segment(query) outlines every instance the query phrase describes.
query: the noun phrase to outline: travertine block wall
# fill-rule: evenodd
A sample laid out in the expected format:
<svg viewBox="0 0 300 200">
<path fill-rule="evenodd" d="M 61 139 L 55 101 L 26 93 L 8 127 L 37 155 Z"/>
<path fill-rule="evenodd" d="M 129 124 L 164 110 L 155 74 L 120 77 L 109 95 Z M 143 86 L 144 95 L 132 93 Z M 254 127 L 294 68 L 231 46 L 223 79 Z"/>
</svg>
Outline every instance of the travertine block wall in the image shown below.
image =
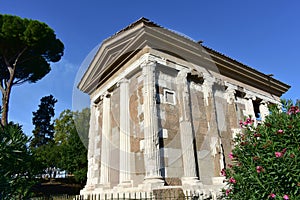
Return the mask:
<svg viewBox="0 0 300 200">
<path fill-rule="evenodd" d="M 240 130 L 239 121 L 249 114 L 254 115 L 254 101 L 261 102 L 258 109 L 266 114 L 268 97 L 262 101 L 264 95 L 237 86 L 229 82 L 204 73 L 192 74 L 182 66 L 170 66 L 166 63 L 159 63 L 157 56 L 154 61 L 143 63 L 140 68 L 126 75 L 103 91 L 92 105 L 92 110 L 89 151 L 89 167 L 87 188 L 100 192 L 106 189 L 119 188 L 155 188 L 164 186 L 181 186 L 186 189 L 190 187 L 195 189 L 201 187 L 200 183 L 204 185 L 222 184 L 220 172 L 230 161 L 227 156 L 233 147 L 233 138 Z M 155 123 L 154 133 L 148 131 L 146 136 L 146 123 Z M 148 121 L 150 115 L 152 122 Z M 150 106 L 147 111 L 145 106 Z M 150 156 L 151 151 L 155 152 Z M 148 161 L 149 157 L 152 161 Z"/>
<path fill-rule="evenodd" d="M 156 189 L 181 188 L 185 191 L 195 191 L 199 193 L 208 194 L 213 190 L 217 192 L 223 185 L 223 179 L 220 175 L 220 171 L 230 162 L 228 155 L 234 144 L 232 140 L 236 134 L 240 133 L 239 121 L 250 115 L 254 118 L 256 125 L 264 120 L 268 113 L 268 104 L 280 104 L 280 96 L 289 89 L 289 86 L 275 79 L 226 56 L 186 37 L 164 28 L 144 18 L 142 18 L 104 41 L 78 85 L 79 89 L 90 95 L 91 101 L 90 105 L 91 111 L 88 153 L 88 181 L 81 194 L 94 194 L 118 192 L 151 191 Z M 217 195 L 212 195 L 214 200 Z"/>
</svg>

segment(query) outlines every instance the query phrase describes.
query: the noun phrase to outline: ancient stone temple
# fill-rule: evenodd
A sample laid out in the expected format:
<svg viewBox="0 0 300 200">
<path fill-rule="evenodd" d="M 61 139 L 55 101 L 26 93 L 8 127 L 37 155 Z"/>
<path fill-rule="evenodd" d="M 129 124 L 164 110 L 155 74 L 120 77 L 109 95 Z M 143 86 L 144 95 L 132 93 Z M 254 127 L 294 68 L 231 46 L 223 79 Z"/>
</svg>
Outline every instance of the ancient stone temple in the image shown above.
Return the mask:
<svg viewBox="0 0 300 200">
<path fill-rule="evenodd" d="M 255 119 L 255 123 L 262 123 L 268 112 L 268 106 L 272 104 L 280 104 L 280 96 L 288 90 L 289 86 L 273 78 L 226 56 L 183 35 L 160 26 L 146 19 L 142 18 L 104 41 L 77 87 L 82 91 L 90 95 L 90 104 L 91 114 L 89 135 L 87 184 L 80 194 L 94 194 L 132 192 L 160 190 L 174 188 L 208 194 L 213 198 L 224 185 L 220 171 L 229 163 L 228 157 L 233 145 L 232 138 L 241 131 L 239 121 L 250 115 Z"/>
</svg>

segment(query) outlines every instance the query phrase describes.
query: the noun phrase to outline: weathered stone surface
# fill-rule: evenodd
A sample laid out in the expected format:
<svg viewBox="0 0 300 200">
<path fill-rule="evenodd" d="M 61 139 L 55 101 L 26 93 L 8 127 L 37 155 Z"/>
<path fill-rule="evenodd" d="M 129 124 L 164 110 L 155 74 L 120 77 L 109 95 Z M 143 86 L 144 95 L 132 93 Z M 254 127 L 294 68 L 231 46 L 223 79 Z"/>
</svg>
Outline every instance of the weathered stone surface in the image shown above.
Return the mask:
<svg viewBox="0 0 300 200">
<path fill-rule="evenodd" d="M 153 194 L 155 199 L 164 200 L 162 199 L 175 200 L 184 200 L 186 199 L 183 191 L 181 188 L 172 188 L 168 189 L 161 189 L 153 190 Z"/>
<path fill-rule="evenodd" d="M 288 89 L 287 85 L 276 80 L 266 85 L 264 81 L 269 80 L 270 77 L 247 67 L 219 53 L 204 47 L 186 38 L 141 19 L 137 22 L 104 42 L 84 76 L 79 84 L 79 88 L 90 95 L 91 99 L 92 116 L 90 122 L 88 164 L 88 179 L 86 187 L 82 190 L 81 194 L 89 194 L 142 191 L 148 193 L 152 191 L 156 199 L 165 198 L 171 194 L 175 195 L 174 199 L 184 198 L 184 192 L 188 191 L 208 199 L 216 199 L 217 192 L 224 185 L 220 176 L 221 169 L 231 162 L 227 157 L 233 146 L 233 137 L 241 131 L 239 122 L 249 115 L 256 116 L 260 115 L 262 119 L 256 119 L 255 123 L 265 118 L 268 113 L 268 104 L 280 104 L 280 95 Z"/>
</svg>

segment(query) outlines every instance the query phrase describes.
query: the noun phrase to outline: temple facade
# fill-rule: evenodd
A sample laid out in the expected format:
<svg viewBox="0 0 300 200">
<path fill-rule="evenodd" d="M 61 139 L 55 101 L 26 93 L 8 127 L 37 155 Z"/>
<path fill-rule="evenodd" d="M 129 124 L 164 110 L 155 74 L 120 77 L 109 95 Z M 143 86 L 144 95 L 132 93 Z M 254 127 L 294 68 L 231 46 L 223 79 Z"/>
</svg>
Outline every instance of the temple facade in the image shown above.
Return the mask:
<svg viewBox="0 0 300 200">
<path fill-rule="evenodd" d="M 88 166 L 87 183 L 81 194 L 94 194 L 143 191 L 150 192 L 157 189 L 180 188 L 184 191 L 218 192 L 224 185 L 220 172 L 230 161 L 227 157 L 233 146 L 233 137 L 241 131 L 239 121 L 248 116 L 252 116 L 256 123 L 261 123 L 268 114 L 268 108 L 270 104 L 280 105 L 280 96 L 288 90 L 289 86 L 271 77 L 226 56 L 187 37 L 162 27 L 144 18 L 135 22 L 104 41 L 81 80 L 77 88 L 90 95 L 90 107 L 91 113 L 88 152 Z"/>
</svg>

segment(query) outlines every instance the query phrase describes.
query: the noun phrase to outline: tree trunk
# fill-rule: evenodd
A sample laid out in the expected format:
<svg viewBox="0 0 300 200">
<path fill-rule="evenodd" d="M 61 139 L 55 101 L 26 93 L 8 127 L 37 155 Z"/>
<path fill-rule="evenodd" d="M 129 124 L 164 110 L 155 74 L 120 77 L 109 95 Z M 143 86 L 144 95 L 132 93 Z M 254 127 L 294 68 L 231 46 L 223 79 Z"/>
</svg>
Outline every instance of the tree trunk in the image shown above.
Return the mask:
<svg viewBox="0 0 300 200">
<path fill-rule="evenodd" d="M 11 92 L 12 85 L 13 84 L 9 83 L 5 91 L 2 95 L 2 108 L 1 123 L 3 126 L 7 125 L 8 121 L 8 116 L 9 104 L 9 100 Z"/>
<path fill-rule="evenodd" d="M 8 121 L 9 100 L 10 98 L 11 91 L 13 84 L 15 76 L 15 72 L 17 63 L 20 57 L 26 49 L 25 47 L 18 55 L 15 60 L 15 61 L 12 66 L 9 63 L 6 57 L 3 57 L 8 69 L 10 76 L 6 83 L 3 84 L 7 84 L 6 85 L 2 87 L 2 103 L 3 109 L 2 107 L 1 123 L 3 126 L 7 125 Z"/>
</svg>

